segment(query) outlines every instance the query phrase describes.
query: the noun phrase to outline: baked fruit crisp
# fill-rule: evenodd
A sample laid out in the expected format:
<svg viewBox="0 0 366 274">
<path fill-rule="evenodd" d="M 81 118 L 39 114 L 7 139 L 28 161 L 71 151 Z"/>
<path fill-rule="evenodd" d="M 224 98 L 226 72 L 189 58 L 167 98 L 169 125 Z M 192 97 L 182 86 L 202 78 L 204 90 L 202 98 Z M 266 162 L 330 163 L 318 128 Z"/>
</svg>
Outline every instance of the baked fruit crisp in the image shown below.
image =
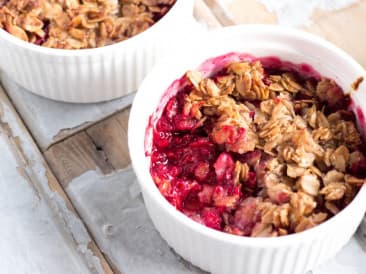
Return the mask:
<svg viewBox="0 0 366 274">
<path fill-rule="evenodd" d="M 65 49 L 79 49 L 100 47 L 122 41 L 143 32 L 164 16 L 175 3 L 177 0 L 58 0 L 0 0 L 0 27 L 22 40 L 46 47 Z"/>
<path fill-rule="evenodd" d="M 186 84 L 167 103 L 153 130 L 150 172 L 154 181 L 162 194 L 173 206 L 194 220 L 211 228 L 236 235 L 258 237 L 279 236 L 300 232 L 318 225 L 335 215 L 351 202 L 365 181 L 366 169 L 365 145 L 356 126 L 354 113 L 349 110 L 351 100 L 334 81 L 315 74 L 309 76 L 299 72 L 295 65 L 286 67 L 266 66 L 258 59 L 231 63 L 210 77 L 204 77 L 199 71 L 188 71 L 184 78 Z"/>
</svg>

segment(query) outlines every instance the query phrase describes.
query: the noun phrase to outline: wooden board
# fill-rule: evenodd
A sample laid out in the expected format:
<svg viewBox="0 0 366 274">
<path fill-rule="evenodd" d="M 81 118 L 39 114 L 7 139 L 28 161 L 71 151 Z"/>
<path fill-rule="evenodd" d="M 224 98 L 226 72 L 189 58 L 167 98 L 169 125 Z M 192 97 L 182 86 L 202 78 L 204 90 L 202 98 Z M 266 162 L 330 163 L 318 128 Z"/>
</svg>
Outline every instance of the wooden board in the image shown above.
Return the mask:
<svg viewBox="0 0 366 274">
<path fill-rule="evenodd" d="M 130 163 L 127 145 L 127 129 L 129 108 L 118 113 L 107 119 L 97 123 L 70 137 L 58 143 L 51 146 L 44 154 L 45 157 L 61 184 L 66 187 L 71 180 L 79 176 L 89 170 L 98 170 L 103 174 L 107 175 L 117 170 L 127 167 Z"/>
<path fill-rule="evenodd" d="M 37 260 L 49 260 L 44 265 L 48 265 L 49 261 L 56 260 L 54 263 L 60 262 L 59 269 L 54 269 L 55 273 L 62 273 L 62 269 L 70 267 L 68 271 L 72 271 L 84 273 L 112 273 L 112 270 L 82 222 L 65 192 L 52 173 L 34 142 L 4 92 L 0 85 L 0 135 L 3 146 L 7 145 L 16 163 L 9 165 L 11 158 L 7 159 L 5 153 L 1 155 L 2 164 L 0 166 L 1 180 L 10 180 L 9 174 L 13 174 L 12 181 L 16 176 L 20 177 L 11 183 L 18 184 L 25 183 L 19 191 L 11 193 L 21 197 L 23 204 L 17 204 L 18 209 L 15 213 L 20 214 L 26 210 L 31 210 L 24 216 L 28 220 L 19 220 L 25 227 L 21 227 L 11 222 L 12 216 L 5 215 L 1 218 L 2 228 L 8 226 L 9 230 L 13 229 L 17 232 L 11 234 L 15 242 L 12 247 L 17 248 L 16 243 L 22 248 L 34 239 L 40 240 L 39 244 L 47 249 L 43 250 L 38 249 L 38 244 L 34 242 L 37 252 L 30 250 L 23 250 L 22 257 L 14 257 L 15 260 L 29 260 L 29 269 L 21 270 L 15 264 L 12 273 L 32 272 L 41 274 L 42 264 L 37 264 Z M 27 183 L 33 194 L 34 201 L 27 205 L 23 198 L 27 190 Z M 9 203 L 0 212 L 4 215 L 8 207 L 12 207 L 12 202 L 18 200 L 18 196 L 0 198 L 4 200 L 9 199 Z M 26 238 L 18 243 L 17 234 L 26 234 L 33 233 L 31 237 Z M 26 231 L 41 225 L 42 219 L 45 231 Z M 67 261 L 68 254 L 62 250 L 67 248 L 73 257 L 69 257 L 69 261 Z M 50 255 L 60 254 L 65 253 L 58 258 L 50 258 Z M 38 215 L 37 209 L 48 212 Z M 54 230 L 49 230 L 46 226 L 53 226 Z M 56 254 L 47 253 L 51 251 Z M 42 233 L 46 233 L 43 238 Z M 21 266 L 24 262 L 19 262 Z M 0 195 L 7 193 L 1 192 Z M 1 184 L 8 183 L 5 181 Z"/>
</svg>

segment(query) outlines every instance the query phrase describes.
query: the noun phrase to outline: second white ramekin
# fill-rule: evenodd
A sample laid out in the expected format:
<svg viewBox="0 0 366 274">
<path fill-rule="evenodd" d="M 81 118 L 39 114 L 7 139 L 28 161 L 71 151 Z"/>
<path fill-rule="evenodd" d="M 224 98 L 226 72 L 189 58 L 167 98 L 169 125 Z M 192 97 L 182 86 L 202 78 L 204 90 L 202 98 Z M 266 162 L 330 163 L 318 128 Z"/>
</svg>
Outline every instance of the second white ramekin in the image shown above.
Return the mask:
<svg viewBox="0 0 366 274">
<path fill-rule="evenodd" d="M 177 45 L 189 30 L 186 25 L 191 24 L 194 0 L 178 0 L 172 8 L 160 21 L 142 33 L 125 41 L 108 46 L 93 49 L 73 50 L 54 49 L 42 47 L 25 42 L 11 35 L 0 28 L 0 68 L 16 82 L 33 93 L 56 100 L 83 103 L 96 102 L 110 100 L 127 94 L 137 90 L 138 86 L 156 61 L 160 58 L 171 48 Z"/>
<path fill-rule="evenodd" d="M 193 42 L 173 58 L 167 58 L 157 66 L 153 70 L 143 82 L 135 98 L 129 119 L 129 147 L 133 166 L 138 178 L 149 215 L 163 238 L 184 258 L 203 269 L 215 274 L 300 274 L 312 269 L 335 255 L 347 242 L 355 231 L 366 211 L 366 187 L 363 187 L 351 203 L 337 215 L 319 226 L 301 233 L 275 238 L 251 238 L 232 235 L 213 230 L 195 222 L 178 211 L 166 201 L 157 188 L 150 175 L 150 159 L 145 153 L 145 147 L 151 140 L 145 144 L 146 127 L 155 120 L 150 117 L 155 112 L 163 94 L 174 80 L 181 77 L 187 69 L 198 68 L 201 63 L 210 58 L 230 52 L 250 53 L 258 57 L 273 56 L 296 63 L 308 63 L 324 76 L 334 79 L 346 91 L 350 90 L 350 85 L 357 77 L 366 75 L 362 67 L 347 54 L 326 41 L 304 32 L 272 26 L 236 26 L 216 31 Z M 357 91 L 352 94 L 354 106 L 366 113 L 366 86 L 363 82 Z M 362 115 L 358 117 L 360 123 L 364 123 Z M 365 134 L 365 125 L 361 125 Z M 212 68 L 217 64 L 212 63 Z"/>
</svg>

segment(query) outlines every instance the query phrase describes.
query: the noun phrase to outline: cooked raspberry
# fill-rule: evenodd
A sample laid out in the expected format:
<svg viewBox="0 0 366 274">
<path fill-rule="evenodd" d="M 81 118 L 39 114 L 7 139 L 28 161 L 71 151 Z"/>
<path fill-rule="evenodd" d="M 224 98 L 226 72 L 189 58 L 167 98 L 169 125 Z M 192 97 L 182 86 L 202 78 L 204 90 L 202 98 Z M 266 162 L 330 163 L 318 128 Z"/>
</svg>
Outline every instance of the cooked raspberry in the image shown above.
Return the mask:
<svg viewBox="0 0 366 274">
<path fill-rule="evenodd" d="M 215 143 L 220 144 L 225 144 L 223 143 L 231 144 L 235 144 L 240 138 L 244 136 L 245 132 L 245 129 L 228 125 L 224 125 L 217 129 L 216 129 L 212 132 L 212 136 Z"/>
<path fill-rule="evenodd" d="M 258 165 L 262 155 L 262 152 L 259 150 L 254 150 L 254 151 L 239 155 L 236 155 L 237 159 L 243 163 L 247 163 L 250 166 L 254 168 L 254 167 Z"/>
<path fill-rule="evenodd" d="M 177 98 L 173 97 L 168 102 L 165 109 L 165 115 L 168 119 L 172 120 L 178 113 L 179 107 Z"/>
<path fill-rule="evenodd" d="M 216 175 L 216 178 L 219 183 L 229 183 L 231 182 L 233 178 L 234 167 L 234 162 L 230 154 L 226 153 L 227 152 L 222 152 L 219 156 L 214 164 L 215 171 Z"/>
<path fill-rule="evenodd" d="M 217 230 L 221 230 L 221 224 L 222 220 L 219 212 L 214 208 L 205 208 L 202 212 L 202 217 L 205 225 L 209 227 Z"/>
<path fill-rule="evenodd" d="M 240 201 L 241 195 L 240 187 L 235 187 L 231 185 L 227 186 L 216 186 L 213 192 L 212 199 L 213 199 L 213 203 L 216 207 L 224 209 L 231 209 L 235 207 L 238 203 Z"/>
<path fill-rule="evenodd" d="M 236 211 L 234 216 L 234 220 L 233 223 L 236 228 L 241 230 L 242 231 L 244 235 L 250 235 L 254 226 L 260 219 L 260 215 L 258 210 L 257 209 L 256 204 L 256 200 L 253 198 L 248 198 L 242 202 Z"/>
<path fill-rule="evenodd" d="M 173 120 L 174 125 L 174 129 L 178 131 L 189 131 L 193 129 L 197 126 L 198 121 L 194 118 L 189 116 L 180 115 L 176 115 Z"/>
<path fill-rule="evenodd" d="M 170 146 L 172 139 L 172 134 L 169 132 L 163 132 L 165 131 L 156 132 L 155 130 L 154 135 L 154 140 L 157 142 L 154 144 L 160 148 L 165 148 Z"/>
<path fill-rule="evenodd" d="M 256 173 L 254 172 L 249 172 L 248 174 L 248 178 L 244 183 L 244 185 L 250 188 L 254 188 L 253 189 L 257 187 Z"/>
<path fill-rule="evenodd" d="M 203 204 L 211 204 L 212 200 L 212 198 L 214 191 L 215 187 L 213 186 L 204 184 L 202 187 L 202 191 L 198 193 L 198 197 L 200 202 Z"/>
<path fill-rule="evenodd" d="M 196 178 L 200 181 L 205 181 L 209 173 L 210 169 L 210 167 L 208 163 L 202 162 L 197 165 L 194 172 Z"/>
</svg>

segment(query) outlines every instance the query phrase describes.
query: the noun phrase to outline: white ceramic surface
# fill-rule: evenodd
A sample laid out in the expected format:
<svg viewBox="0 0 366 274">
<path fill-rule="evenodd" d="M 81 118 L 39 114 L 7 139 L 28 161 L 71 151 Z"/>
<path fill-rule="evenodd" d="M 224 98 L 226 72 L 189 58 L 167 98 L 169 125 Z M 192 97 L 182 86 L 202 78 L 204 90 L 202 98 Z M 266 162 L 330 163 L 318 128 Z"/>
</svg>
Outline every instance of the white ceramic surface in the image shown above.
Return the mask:
<svg viewBox="0 0 366 274">
<path fill-rule="evenodd" d="M 276 56 L 295 63 L 308 63 L 324 76 L 332 78 L 345 90 L 349 90 L 350 84 L 358 77 L 364 75 L 362 67 L 345 53 L 326 41 L 304 32 L 280 27 L 255 25 L 253 26 L 235 26 L 216 31 L 189 44 L 174 57 L 167 58 L 156 66 L 143 82 L 135 98 L 130 116 L 129 127 L 129 147 L 133 166 L 139 181 L 148 212 L 154 224 L 165 240 L 183 257 L 204 270 L 217 274 L 296 274 L 304 273 L 331 258 L 346 244 L 357 228 L 366 210 L 366 187 L 362 188 L 351 204 L 336 216 L 316 227 L 301 233 L 277 238 L 256 238 L 240 237 L 212 230 L 195 222 L 179 212 L 165 200 L 155 185 L 149 173 L 150 158 L 145 156 L 144 142 L 146 129 L 150 115 L 154 113 L 164 92 L 174 80 L 182 76 L 186 70 L 196 68 L 206 59 L 234 51 L 253 54 L 258 57 L 265 56 Z M 366 89 L 366 84 L 362 83 L 359 91 L 353 94 L 353 101 L 366 113 L 366 92 L 359 92 Z"/>
<path fill-rule="evenodd" d="M 0 29 L 0 68 L 5 72 L 16 82 L 33 93 L 55 100 L 84 103 L 105 101 L 120 97 L 136 90 L 143 79 L 157 60 L 180 40 L 185 34 L 185 24 L 192 18 L 194 0 L 177 0 L 177 2 L 165 16 L 152 27 L 140 34 L 125 41 L 108 46 L 94 49 L 72 50 L 54 49 L 42 47 L 25 42 Z"/>
</svg>

